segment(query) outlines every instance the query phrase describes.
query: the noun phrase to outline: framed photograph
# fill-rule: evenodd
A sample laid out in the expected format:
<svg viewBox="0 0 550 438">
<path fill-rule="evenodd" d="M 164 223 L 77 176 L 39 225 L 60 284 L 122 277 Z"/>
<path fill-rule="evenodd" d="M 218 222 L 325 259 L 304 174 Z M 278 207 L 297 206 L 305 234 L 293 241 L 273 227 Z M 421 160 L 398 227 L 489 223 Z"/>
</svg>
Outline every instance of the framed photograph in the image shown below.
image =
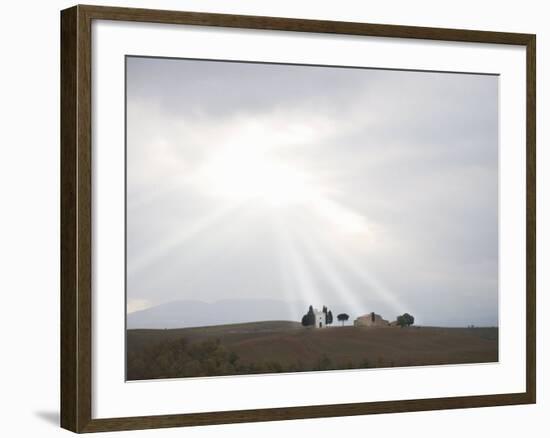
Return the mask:
<svg viewBox="0 0 550 438">
<path fill-rule="evenodd" d="M 76 433 L 535 403 L 535 35 L 299 19 L 86 6 L 61 11 L 61 426 Z"/>
</svg>

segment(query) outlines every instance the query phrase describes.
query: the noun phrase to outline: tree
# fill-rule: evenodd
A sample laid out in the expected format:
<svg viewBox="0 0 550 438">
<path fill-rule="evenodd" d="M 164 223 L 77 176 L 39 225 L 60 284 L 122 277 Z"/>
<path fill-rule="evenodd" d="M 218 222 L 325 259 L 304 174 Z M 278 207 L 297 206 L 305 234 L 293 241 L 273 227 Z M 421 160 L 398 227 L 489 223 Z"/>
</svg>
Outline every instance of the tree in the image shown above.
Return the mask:
<svg viewBox="0 0 550 438">
<path fill-rule="evenodd" d="M 310 304 L 308 312 L 304 315 L 303 314 L 302 320 L 301 322 L 303 326 L 307 327 L 308 326 L 313 326 L 315 323 L 315 315 L 313 309 L 313 308 Z"/>
<path fill-rule="evenodd" d="M 340 313 L 342 314 L 338 314 L 337 317 L 338 321 L 342 322 L 342 326 L 344 325 L 345 321 L 347 321 L 349 319 L 349 315 L 345 313 Z"/>
<path fill-rule="evenodd" d="M 397 317 L 397 323 L 401 328 L 406 327 L 408 327 L 414 324 L 414 317 L 411 315 L 407 313 L 404 314 Z"/>
<path fill-rule="evenodd" d="M 325 321 L 326 325 L 328 325 L 332 324 L 333 320 L 333 316 L 331 311 L 326 307 L 328 306 L 323 306 L 323 308 L 322 310 L 325 315 Z"/>
</svg>

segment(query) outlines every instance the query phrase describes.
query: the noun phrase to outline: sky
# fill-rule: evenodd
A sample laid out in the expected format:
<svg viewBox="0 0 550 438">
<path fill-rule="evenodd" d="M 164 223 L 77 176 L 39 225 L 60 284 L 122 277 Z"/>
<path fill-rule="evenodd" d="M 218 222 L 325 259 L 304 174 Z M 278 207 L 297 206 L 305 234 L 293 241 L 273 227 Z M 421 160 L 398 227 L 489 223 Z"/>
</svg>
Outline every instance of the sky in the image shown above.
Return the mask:
<svg viewBox="0 0 550 438">
<path fill-rule="evenodd" d="M 324 305 L 354 317 L 373 311 L 390 320 L 407 311 L 422 325 L 498 325 L 498 77 L 486 75 L 195 60 L 127 57 L 127 313 L 179 300 L 217 301 L 231 299 L 263 299 L 310 303 L 319 308 Z M 291 309 L 296 315 L 308 309 Z"/>
</svg>

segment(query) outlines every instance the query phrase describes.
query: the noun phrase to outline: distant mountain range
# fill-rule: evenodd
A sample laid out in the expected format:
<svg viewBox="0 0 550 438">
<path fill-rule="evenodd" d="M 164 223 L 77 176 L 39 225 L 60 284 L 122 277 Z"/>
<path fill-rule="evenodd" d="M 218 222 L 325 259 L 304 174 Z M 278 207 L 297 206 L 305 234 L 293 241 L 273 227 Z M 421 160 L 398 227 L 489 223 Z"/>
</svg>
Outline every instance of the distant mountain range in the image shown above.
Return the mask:
<svg viewBox="0 0 550 438">
<path fill-rule="evenodd" d="M 303 316 L 307 311 L 310 303 L 300 300 L 288 301 L 269 299 L 230 299 L 213 302 L 206 302 L 198 300 L 184 300 L 165 303 L 143 310 L 134 312 L 127 315 L 127 329 L 134 329 L 143 328 L 148 329 L 166 329 L 197 327 L 265 321 L 289 321 L 300 322 Z M 348 313 L 350 317 L 349 323 L 353 325 L 353 320 L 358 316 L 368 314 L 372 311 L 391 321 L 395 319 L 398 312 L 392 310 L 383 301 L 370 299 L 367 305 L 358 308 L 340 303 L 330 302 L 311 303 L 315 307 L 320 310 L 324 304 L 333 312 L 334 316 L 342 312 Z M 440 321 L 435 314 L 430 320 L 423 319 L 421 325 L 447 327 L 465 327 L 472 324 L 478 327 L 498 326 L 498 321 L 474 313 L 468 317 L 460 315 L 456 319 Z"/>
<path fill-rule="evenodd" d="M 298 301 L 288 302 L 276 300 L 258 299 L 235 299 L 233 300 L 223 300 L 210 303 L 197 300 L 185 300 L 166 303 L 143 310 L 134 312 L 127 315 L 127 329 L 146 328 L 158 329 L 165 328 L 177 328 L 196 327 L 249 322 L 277 320 L 300 321 L 303 314 L 307 312 L 309 303 Z"/>
</svg>

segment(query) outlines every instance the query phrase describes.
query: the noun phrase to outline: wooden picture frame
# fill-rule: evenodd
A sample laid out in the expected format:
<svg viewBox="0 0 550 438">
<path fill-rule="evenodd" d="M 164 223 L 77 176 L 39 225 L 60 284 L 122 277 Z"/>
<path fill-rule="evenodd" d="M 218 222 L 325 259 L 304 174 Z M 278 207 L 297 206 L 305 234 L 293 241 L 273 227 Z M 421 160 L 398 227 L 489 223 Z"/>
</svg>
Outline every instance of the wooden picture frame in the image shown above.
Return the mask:
<svg viewBox="0 0 550 438">
<path fill-rule="evenodd" d="M 61 426 L 75 433 L 249 422 L 358 415 L 536 403 L 536 264 L 535 232 L 536 222 L 535 81 L 536 35 L 526 34 L 312 20 L 284 18 L 89 6 L 80 5 L 61 11 Z M 526 305 L 526 391 L 518 393 L 308 406 L 167 415 L 157 415 L 121 418 L 92 418 L 92 147 L 92 97 L 91 82 L 92 60 L 92 24 L 93 20 L 107 20 L 301 32 L 496 44 L 522 46 L 526 48 L 526 157 Z"/>
</svg>

